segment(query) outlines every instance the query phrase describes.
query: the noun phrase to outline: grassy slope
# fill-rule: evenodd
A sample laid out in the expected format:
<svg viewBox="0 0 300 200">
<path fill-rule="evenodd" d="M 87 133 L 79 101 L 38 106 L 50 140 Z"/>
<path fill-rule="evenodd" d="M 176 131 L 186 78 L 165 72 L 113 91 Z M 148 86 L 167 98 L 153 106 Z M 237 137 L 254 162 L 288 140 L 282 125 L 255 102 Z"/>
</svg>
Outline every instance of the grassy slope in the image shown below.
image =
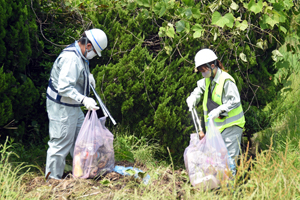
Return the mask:
<svg viewBox="0 0 300 200">
<path fill-rule="evenodd" d="M 283 61 L 287 61 L 291 64 L 285 68 L 280 68 L 278 72 L 275 76 L 275 81 L 279 84 L 283 84 L 284 86 L 278 93 L 278 97 L 265 108 L 265 111 L 268 112 L 272 120 L 272 126 L 269 128 L 257 133 L 255 137 L 256 141 L 259 142 L 262 149 L 266 149 L 270 144 L 270 138 L 273 137 L 273 140 L 276 150 L 280 151 L 284 150 L 287 142 L 293 147 L 297 146 L 300 138 L 300 126 L 299 128 L 300 120 L 300 111 L 299 113 L 300 101 L 300 54 L 299 56 L 300 47 L 296 48 L 296 53 L 287 52 L 286 44 L 279 49 L 283 56 Z M 299 39 L 295 37 L 288 38 L 288 43 L 294 44 L 295 48 L 299 43 Z M 288 76 L 290 77 L 286 80 L 282 79 Z"/>
<path fill-rule="evenodd" d="M 86 180 L 78 181 L 71 181 L 60 184 L 61 187 L 48 185 L 45 184 L 41 187 L 37 187 L 29 192 L 25 192 L 25 187 L 20 185 L 22 176 L 17 176 L 19 167 L 13 170 L 9 163 L 5 162 L 3 153 L 0 165 L 0 182 L 0 199 L 16 199 L 16 197 L 24 197 L 22 199 L 103 199 L 214 199 L 300 199 L 300 114 L 299 110 L 300 104 L 300 79 L 298 59 L 300 58 L 298 54 L 293 55 L 289 53 L 285 54 L 285 47 L 279 50 L 284 54 L 284 59 L 289 60 L 292 65 L 292 71 L 289 71 L 285 68 L 280 69 L 277 76 L 277 80 L 290 73 L 291 74 L 287 81 L 283 83 L 285 86 L 278 94 L 278 98 L 268 105 L 266 109 L 273 121 L 272 127 L 256 134 L 255 140 L 260 142 L 262 150 L 259 154 L 258 152 L 254 161 L 246 155 L 247 152 L 241 156 L 241 160 L 233 187 L 223 187 L 217 191 L 211 191 L 203 192 L 191 187 L 185 170 L 174 170 L 172 165 L 168 165 L 164 162 L 158 162 L 153 158 L 154 152 L 159 150 L 159 146 L 150 146 L 143 140 L 136 140 L 132 135 L 128 133 L 129 137 L 121 134 L 116 137 L 116 147 L 127 146 L 134 155 L 137 162 L 145 164 L 143 168 L 151 177 L 151 182 L 147 185 L 140 184 L 133 180 L 108 181 L 105 185 L 99 181 Z M 0 152 L 4 153 L 4 149 L 0 148 Z"/>
</svg>

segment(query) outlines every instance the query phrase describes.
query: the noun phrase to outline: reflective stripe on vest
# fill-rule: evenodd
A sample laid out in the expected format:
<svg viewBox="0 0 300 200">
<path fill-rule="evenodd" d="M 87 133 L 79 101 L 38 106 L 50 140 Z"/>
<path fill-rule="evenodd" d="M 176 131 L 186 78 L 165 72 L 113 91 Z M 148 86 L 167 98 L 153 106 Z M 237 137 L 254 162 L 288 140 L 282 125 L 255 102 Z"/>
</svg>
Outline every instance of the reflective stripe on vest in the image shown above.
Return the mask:
<svg viewBox="0 0 300 200">
<path fill-rule="evenodd" d="M 47 98 L 57 103 L 68 106 L 75 107 L 79 107 L 84 105 L 76 101 L 68 97 L 64 97 L 58 94 L 58 92 L 53 86 L 51 78 L 49 80 L 47 89 L 46 94 Z M 89 77 L 87 72 L 86 67 L 82 58 L 78 50 L 75 46 L 75 43 L 74 43 L 70 45 L 63 50 L 64 51 L 74 52 L 77 56 L 81 58 L 82 63 L 83 61 L 84 69 L 84 74 L 83 72 L 84 80 L 84 96 L 88 96 L 90 91 L 89 90 Z"/>
<path fill-rule="evenodd" d="M 49 82 L 46 95 L 47 95 L 47 98 L 57 103 L 68 106 L 74 107 L 78 107 L 83 106 L 82 104 L 68 97 L 64 97 L 58 94 L 58 91 L 54 89 L 53 84 L 52 86 L 52 81 L 50 78 Z"/>
<path fill-rule="evenodd" d="M 240 128 L 244 128 L 245 120 L 241 103 L 240 106 L 228 112 L 228 116 L 223 118 L 224 119 L 217 118 L 214 120 L 218 129 L 221 132 L 226 128 L 236 125 L 242 127 Z M 229 79 L 235 83 L 235 80 L 227 73 L 223 71 L 222 71 L 220 75 L 219 82 L 218 84 L 217 82 L 212 93 L 212 100 L 218 104 L 218 105 L 222 105 L 222 94 L 224 89 L 224 85 L 225 81 Z M 208 119 L 207 121 L 208 116 L 207 101 L 208 97 L 208 93 L 210 82 L 211 82 L 209 77 L 205 79 L 206 85 L 206 87 L 204 95 L 203 103 L 204 119 L 206 128 L 207 130 L 208 123 Z"/>
</svg>

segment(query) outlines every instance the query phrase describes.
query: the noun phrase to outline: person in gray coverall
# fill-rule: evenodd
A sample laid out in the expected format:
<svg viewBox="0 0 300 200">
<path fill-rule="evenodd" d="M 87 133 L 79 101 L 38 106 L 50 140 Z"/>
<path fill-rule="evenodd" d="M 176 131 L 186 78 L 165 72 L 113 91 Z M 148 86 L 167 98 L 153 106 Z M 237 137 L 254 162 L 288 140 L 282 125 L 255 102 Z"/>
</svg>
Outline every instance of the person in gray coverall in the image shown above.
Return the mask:
<svg viewBox="0 0 300 200">
<path fill-rule="evenodd" d="M 195 57 L 195 72 L 201 72 L 203 77 L 197 82 L 197 86 L 186 100 L 189 109 L 192 110 L 200 101 L 202 95 L 203 97 L 204 125 L 205 124 L 206 129 L 208 125 L 208 120 L 213 120 L 221 134 L 231 158 L 236 159 L 239 154 L 241 139 L 245 122 L 244 114 L 238 89 L 232 76 L 228 74 L 214 52 L 209 49 L 203 49 L 198 51 Z M 234 176 L 236 172 L 234 162 L 230 161 L 230 168 Z M 204 133 L 200 129 L 199 136 L 200 134 L 200 139 L 204 137 Z"/>
<path fill-rule="evenodd" d="M 50 139 L 48 142 L 49 147 L 47 153 L 45 176 L 46 176 L 50 173 L 49 178 L 57 179 L 61 179 L 64 171 L 66 156 L 70 153 L 72 157 L 77 136 L 84 120 L 84 115 L 80 107 L 84 105 L 89 110 L 93 109 L 98 110 L 97 104 L 93 98 L 88 97 L 90 90 L 90 83 L 95 89 L 95 81 L 89 69 L 89 60 L 96 56 L 96 55 L 101 56 L 101 51 L 107 47 L 108 40 L 106 35 L 101 29 L 92 29 L 84 32 L 82 38 L 65 48 L 57 58 L 54 63 L 50 74 L 49 85 L 48 83 L 46 105 L 49 121 L 49 133 Z"/>
</svg>

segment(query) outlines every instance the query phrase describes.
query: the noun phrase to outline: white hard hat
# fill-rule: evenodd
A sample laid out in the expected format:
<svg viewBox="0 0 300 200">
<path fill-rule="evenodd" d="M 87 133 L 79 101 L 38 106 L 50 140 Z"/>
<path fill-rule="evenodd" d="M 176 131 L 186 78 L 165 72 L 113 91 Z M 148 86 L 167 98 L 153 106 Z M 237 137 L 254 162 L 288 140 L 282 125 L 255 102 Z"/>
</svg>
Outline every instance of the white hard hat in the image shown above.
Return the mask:
<svg viewBox="0 0 300 200">
<path fill-rule="evenodd" d="M 211 62 L 217 60 L 217 56 L 216 55 L 212 50 L 208 49 L 201 49 L 200 52 L 199 50 L 195 56 L 195 69 L 200 66 Z"/>
<path fill-rule="evenodd" d="M 92 29 L 85 31 L 85 33 L 88 39 L 90 40 L 98 55 L 99 56 L 101 57 L 101 51 L 103 51 L 107 46 L 108 40 L 106 34 L 100 29 Z"/>
</svg>

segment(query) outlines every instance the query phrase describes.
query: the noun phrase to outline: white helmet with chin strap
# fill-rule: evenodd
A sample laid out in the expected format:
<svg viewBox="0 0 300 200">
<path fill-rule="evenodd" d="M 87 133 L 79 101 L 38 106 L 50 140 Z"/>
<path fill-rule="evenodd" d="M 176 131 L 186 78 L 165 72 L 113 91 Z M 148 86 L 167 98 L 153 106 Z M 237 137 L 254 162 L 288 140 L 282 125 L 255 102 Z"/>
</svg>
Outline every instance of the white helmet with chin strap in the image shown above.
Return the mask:
<svg viewBox="0 0 300 200">
<path fill-rule="evenodd" d="M 106 34 L 100 29 L 91 29 L 86 31 L 85 32 L 86 36 L 90 42 L 91 42 L 99 57 L 101 57 L 101 51 L 103 51 L 107 46 L 108 40 Z"/>
<path fill-rule="evenodd" d="M 214 52 L 212 50 L 208 49 L 201 49 L 200 52 L 199 50 L 195 56 L 195 72 L 199 72 L 198 71 L 197 67 L 201 66 L 205 64 L 212 70 L 210 65 L 207 63 L 213 62 L 211 61 L 216 61 L 218 58 Z M 216 63 L 215 64 L 216 66 Z"/>
</svg>

